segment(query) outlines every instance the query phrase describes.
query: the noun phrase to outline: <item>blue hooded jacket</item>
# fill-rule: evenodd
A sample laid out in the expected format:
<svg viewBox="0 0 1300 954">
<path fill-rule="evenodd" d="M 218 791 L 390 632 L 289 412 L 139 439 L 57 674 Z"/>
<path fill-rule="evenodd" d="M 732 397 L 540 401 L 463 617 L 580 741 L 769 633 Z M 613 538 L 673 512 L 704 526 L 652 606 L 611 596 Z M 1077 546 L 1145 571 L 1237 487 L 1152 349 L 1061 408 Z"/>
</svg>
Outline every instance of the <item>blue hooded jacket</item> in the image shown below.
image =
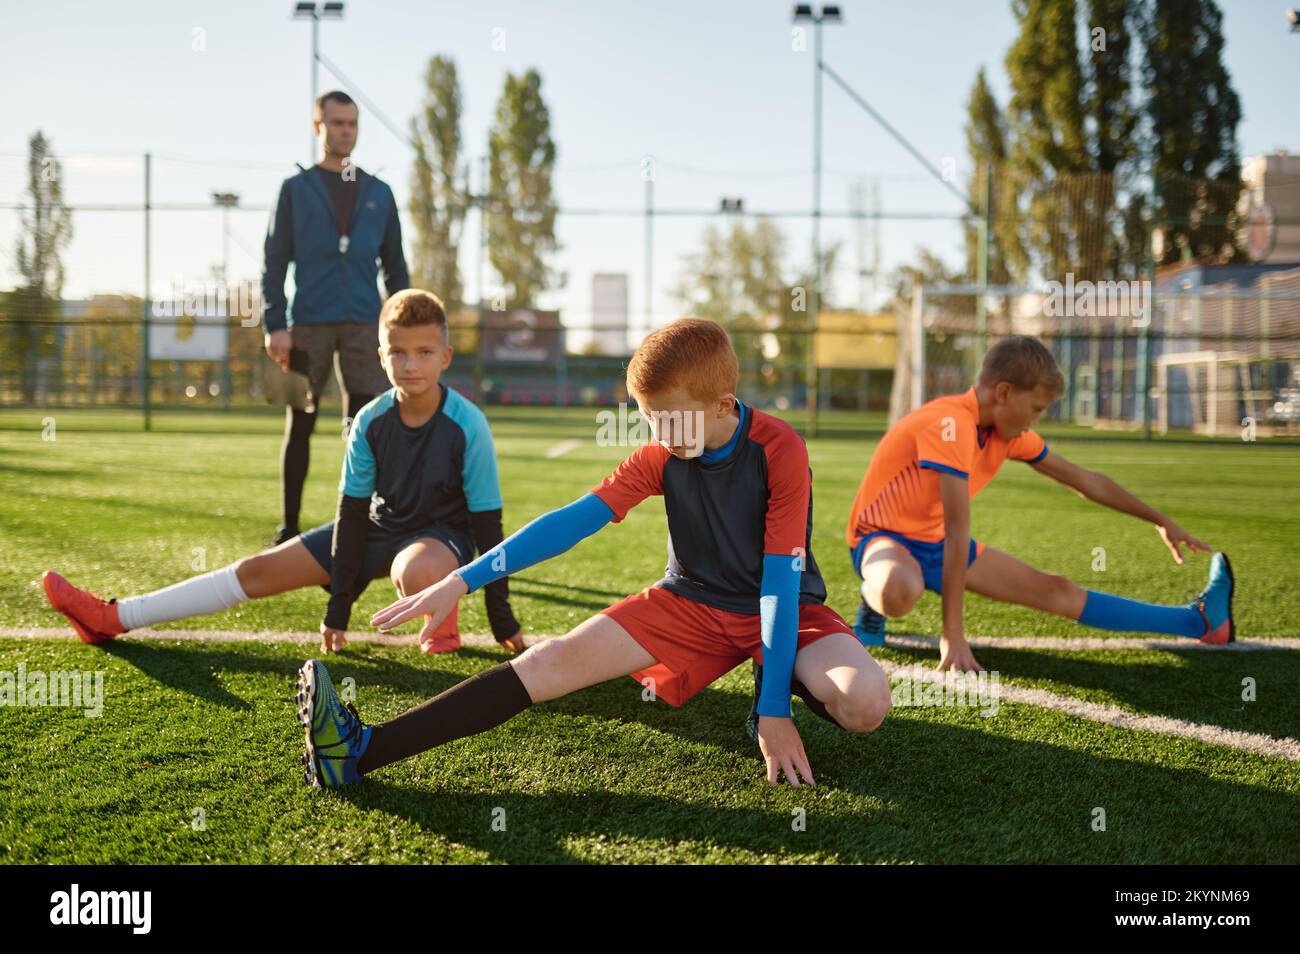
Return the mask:
<svg viewBox="0 0 1300 954">
<path fill-rule="evenodd" d="M 402 247 L 399 215 L 391 187 L 357 167 L 357 193 L 347 243 L 341 242 L 333 205 L 318 172 L 300 167 L 299 173 L 283 181 L 265 240 L 262 284 L 264 329 L 269 333 L 297 324 L 327 324 L 347 321 L 377 325 L 382 303 L 376 281 L 381 262 L 388 296 L 409 287 L 410 281 Z M 292 303 L 287 303 L 284 288 L 289 262 L 295 265 L 295 291 Z"/>
</svg>

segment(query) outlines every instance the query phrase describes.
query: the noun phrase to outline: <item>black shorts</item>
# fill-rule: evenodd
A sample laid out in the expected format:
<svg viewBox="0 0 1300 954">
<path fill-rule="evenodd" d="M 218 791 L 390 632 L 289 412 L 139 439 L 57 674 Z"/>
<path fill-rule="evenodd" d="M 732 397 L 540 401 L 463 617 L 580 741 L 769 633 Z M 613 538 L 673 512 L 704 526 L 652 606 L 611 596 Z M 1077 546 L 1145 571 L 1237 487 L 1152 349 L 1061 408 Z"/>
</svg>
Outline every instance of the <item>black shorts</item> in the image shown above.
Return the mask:
<svg viewBox="0 0 1300 954">
<path fill-rule="evenodd" d="M 372 527 L 367 535 L 367 546 L 362 579 L 366 582 L 389 574 L 395 556 L 412 543 L 421 538 L 432 538 L 446 545 L 456 558 L 459 566 L 466 566 L 474 557 L 474 544 L 470 533 L 443 526 L 433 526 L 405 534 L 387 534 Z M 332 552 L 333 520 L 300 534 L 299 538 L 326 573 L 332 573 Z M 329 584 L 321 586 L 330 593 Z"/>
</svg>

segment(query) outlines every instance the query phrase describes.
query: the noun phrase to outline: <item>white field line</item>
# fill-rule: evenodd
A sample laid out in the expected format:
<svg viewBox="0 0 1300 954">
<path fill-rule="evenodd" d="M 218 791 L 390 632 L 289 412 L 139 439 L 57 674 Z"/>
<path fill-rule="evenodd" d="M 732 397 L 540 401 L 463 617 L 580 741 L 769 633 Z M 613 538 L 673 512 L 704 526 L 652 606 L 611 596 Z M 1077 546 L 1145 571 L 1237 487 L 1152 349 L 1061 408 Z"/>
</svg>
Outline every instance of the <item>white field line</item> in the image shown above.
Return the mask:
<svg viewBox="0 0 1300 954">
<path fill-rule="evenodd" d="M 997 701 L 1023 704 L 1055 710 L 1076 717 L 1121 728 L 1191 739 L 1209 744 L 1230 747 L 1253 754 L 1300 761 L 1300 741 L 1289 738 L 1276 738 L 1262 734 L 1225 728 L 1168 717 L 1137 714 L 1114 706 L 1096 703 L 1054 693 L 1038 688 L 1014 685 L 999 681 L 997 688 Z M 882 660 L 877 660 L 888 675 L 914 673 L 913 667 Z M 943 685 L 947 674 L 929 670 L 923 677 L 925 682 Z"/>
<path fill-rule="evenodd" d="M 583 442 L 576 439 L 567 439 L 552 446 L 545 451 L 545 458 L 552 459 L 558 458 L 582 446 Z"/>
<path fill-rule="evenodd" d="M 1031 687 L 1012 685 L 999 681 L 999 700 L 1055 710 L 1083 719 L 1117 727 L 1191 739 L 1262 755 L 1300 761 L 1300 741 L 1192 722 L 1164 716 L 1148 716 Z M 254 642 L 318 644 L 319 634 L 308 632 L 260 632 L 181 630 L 156 630 L 144 628 L 119 637 L 124 640 L 226 642 Z M 1210 648 L 1191 640 L 1131 640 L 1082 637 L 1055 640 L 1060 643 L 1085 643 L 1061 648 L 1080 649 L 1107 648 L 1093 644 L 1132 643 L 1125 648 Z M 26 628 L 0 627 L 0 637 L 74 640 L 74 636 L 65 628 Z M 383 645 L 415 645 L 415 636 L 359 633 L 348 637 L 350 642 L 365 642 Z M 1048 637 L 1003 637 L 971 640 L 973 646 L 1031 646 L 1049 642 Z M 1299 640 L 1285 639 L 1230 644 L 1241 649 L 1295 648 Z M 937 644 L 937 637 L 890 637 L 890 643 L 928 648 Z M 461 643 L 471 646 L 496 645 L 491 635 L 464 635 Z M 912 666 L 877 660 L 888 674 L 914 671 Z M 929 671 L 924 679 L 942 684 L 947 674 Z M 530 636 L 525 639 L 529 645 L 548 636 Z"/>
</svg>

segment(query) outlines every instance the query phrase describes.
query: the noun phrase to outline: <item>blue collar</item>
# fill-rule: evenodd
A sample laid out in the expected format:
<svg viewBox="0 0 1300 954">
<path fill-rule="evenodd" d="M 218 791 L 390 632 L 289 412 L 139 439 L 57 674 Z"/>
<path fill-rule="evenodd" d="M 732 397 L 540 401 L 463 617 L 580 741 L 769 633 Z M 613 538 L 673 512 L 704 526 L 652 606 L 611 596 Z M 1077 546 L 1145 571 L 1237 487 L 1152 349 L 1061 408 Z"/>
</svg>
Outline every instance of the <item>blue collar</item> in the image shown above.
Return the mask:
<svg viewBox="0 0 1300 954">
<path fill-rule="evenodd" d="M 737 399 L 737 406 L 740 412 L 739 422 L 734 433 L 727 443 L 721 447 L 714 449 L 705 449 L 699 459 L 704 462 L 715 462 L 724 459 L 730 455 L 737 445 L 745 423 L 747 412 L 747 408 Z"/>
</svg>

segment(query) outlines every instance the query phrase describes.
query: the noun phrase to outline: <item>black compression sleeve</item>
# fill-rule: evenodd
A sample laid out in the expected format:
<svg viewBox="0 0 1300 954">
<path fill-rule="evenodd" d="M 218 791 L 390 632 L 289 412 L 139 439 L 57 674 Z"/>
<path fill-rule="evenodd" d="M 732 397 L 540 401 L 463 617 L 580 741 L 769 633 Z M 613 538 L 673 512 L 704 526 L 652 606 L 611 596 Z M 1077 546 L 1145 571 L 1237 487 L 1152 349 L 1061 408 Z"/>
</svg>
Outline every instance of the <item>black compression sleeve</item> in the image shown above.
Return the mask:
<svg viewBox="0 0 1300 954">
<path fill-rule="evenodd" d="M 368 581 L 361 579 L 367 547 L 368 518 L 370 499 L 340 495 L 333 529 L 330 597 L 324 619 L 325 625 L 335 629 L 345 630 L 349 622 L 351 607 Z"/>
<path fill-rule="evenodd" d="M 494 637 L 499 643 L 511 637 L 520 631 L 520 625 L 514 616 L 509 603 L 508 578 L 504 577 L 484 586 L 485 607 Z M 503 541 L 502 509 L 469 513 L 472 531 L 479 554 L 487 553 Z"/>
</svg>

